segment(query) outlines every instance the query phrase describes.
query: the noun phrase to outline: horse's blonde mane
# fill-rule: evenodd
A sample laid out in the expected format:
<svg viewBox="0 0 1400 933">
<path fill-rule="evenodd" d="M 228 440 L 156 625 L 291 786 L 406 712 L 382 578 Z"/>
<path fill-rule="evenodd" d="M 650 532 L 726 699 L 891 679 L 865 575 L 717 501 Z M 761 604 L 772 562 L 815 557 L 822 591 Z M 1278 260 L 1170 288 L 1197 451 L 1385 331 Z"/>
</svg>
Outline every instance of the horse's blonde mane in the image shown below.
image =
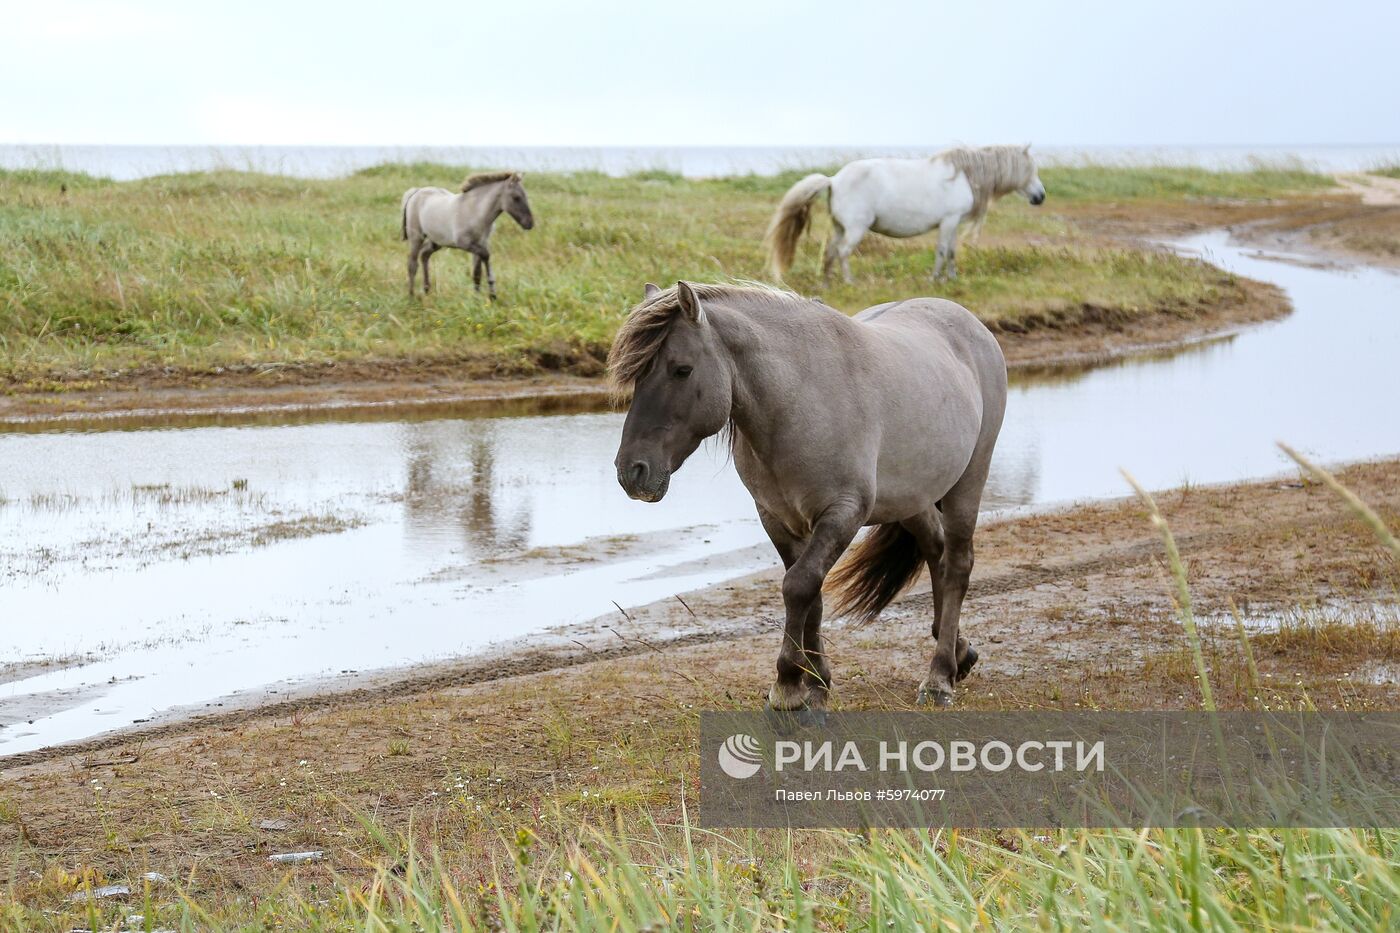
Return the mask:
<svg viewBox="0 0 1400 933">
<path fill-rule="evenodd" d="M 615 395 L 624 396 L 644 373 L 661 348 L 681 308 L 676 286 L 658 292 L 632 308 L 615 337 L 608 358 L 608 373 Z M 746 299 L 753 303 L 777 299 L 798 300 L 798 295 L 783 289 L 759 283 L 746 282 L 742 284 L 691 284 L 700 301 Z"/>
<path fill-rule="evenodd" d="M 467 177 L 462 184 L 460 190 L 464 193 L 485 185 L 507 180 L 516 177 L 516 173 L 509 171 L 498 171 L 500 172 L 479 173 L 473 174 Z"/>
<path fill-rule="evenodd" d="M 993 199 L 1025 187 L 1031 182 L 1036 168 L 1026 146 L 988 146 L 976 148 L 953 148 L 935 155 L 933 159 L 947 161 L 958 172 L 966 177 L 973 193 L 974 202 L 968 219 L 979 220 L 986 214 Z"/>
</svg>

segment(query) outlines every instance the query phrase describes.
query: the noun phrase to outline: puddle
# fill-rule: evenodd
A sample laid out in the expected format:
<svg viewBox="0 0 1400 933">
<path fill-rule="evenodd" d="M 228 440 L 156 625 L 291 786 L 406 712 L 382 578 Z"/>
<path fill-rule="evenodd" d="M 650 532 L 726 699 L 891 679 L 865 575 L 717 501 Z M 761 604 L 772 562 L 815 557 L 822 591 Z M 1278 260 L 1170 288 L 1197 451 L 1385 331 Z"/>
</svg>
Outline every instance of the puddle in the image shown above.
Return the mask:
<svg viewBox="0 0 1400 933">
<path fill-rule="evenodd" d="M 279 690 L 347 672 L 382 669 L 456 656 L 671 595 L 776 564 L 746 494 L 718 445 L 707 446 L 676 476 L 666 501 L 653 505 L 630 501 L 617 486 L 611 465 L 623 416 L 607 413 L 490 417 L 433 411 L 402 418 L 142 427 L 123 430 L 0 433 L 0 667 L 35 673 L 0 683 L 0 756 L 82 738 L 182 707 L 197 707 L 265 687 Z M 984 506 L 991 510 L 1126 495 L 1120 465 L 1152 489 L 1276 474 L 1289 468 L 1272 444 L 1282 438 L 1324 462 L 1400 453 L 1394 361 L 1400 346 L 1400 277 L 1370 269 L 1321 269 L 1259 257 L 1214 233 L 1181 244 L 1238 273 L 1277 283 L 1290 293 L 1297 311 L 1287 319 L 1221 340 L 1085 371 L 1017 377 Z M 65 666 L 27 667 L 51 658 L 81 659 Z"/>
<path fill-rule="evenodd" d="M 1400 606 L 1385 602 L 1363 603 L 1341 599 L 1327 599 L 1315 606 L 1299 606 L 1277 609 L 1240 611 L 1238 623 L 1233 613 L 1219 613 L 1200 617 L 1196 620 L 1202 629 L 1228 635 L 1236 632 L 1241 623 L 1248 634 L 1268 634 L 1283 631 L 1305 632 L 1334 629 L 1345 630 L 1353 626 L 1362 625 L 1385 630 L 1393 630 L 1400 626 Z"/>
</svg>

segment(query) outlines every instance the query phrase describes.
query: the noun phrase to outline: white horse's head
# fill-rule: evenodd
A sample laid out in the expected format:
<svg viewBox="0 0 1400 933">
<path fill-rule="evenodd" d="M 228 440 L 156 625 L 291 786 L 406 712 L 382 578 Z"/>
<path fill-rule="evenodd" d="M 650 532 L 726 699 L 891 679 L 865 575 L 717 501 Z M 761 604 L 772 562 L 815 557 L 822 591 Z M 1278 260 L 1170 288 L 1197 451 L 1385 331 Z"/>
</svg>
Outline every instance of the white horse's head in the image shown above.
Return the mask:
<svg viewBox="0 0 1400 933">
<path fill-rule="evenodd" d="M 1020 189 L 1031 205 L 1037 206 L 1043 203 L 1046 197 L 1046 190 L 1038 175 L 1038 170 L 1033 159 L 1030 154 L 1030 144 L 1026 144 L 1022 151 L 1030 167 L 1030 182 Z"/>
<path fill-rule="evenodd" d="M 1006 145 L 949 149 L 935 157 L 948 162 L 966 178 L 974 197 L 970 216 L 980 221 L 993 200 L 1013 192 L 1021 192 L 1033 206 L 1045 201 L 1046 194 L 1028 144 L 1024 146 Z"/>
</svg>

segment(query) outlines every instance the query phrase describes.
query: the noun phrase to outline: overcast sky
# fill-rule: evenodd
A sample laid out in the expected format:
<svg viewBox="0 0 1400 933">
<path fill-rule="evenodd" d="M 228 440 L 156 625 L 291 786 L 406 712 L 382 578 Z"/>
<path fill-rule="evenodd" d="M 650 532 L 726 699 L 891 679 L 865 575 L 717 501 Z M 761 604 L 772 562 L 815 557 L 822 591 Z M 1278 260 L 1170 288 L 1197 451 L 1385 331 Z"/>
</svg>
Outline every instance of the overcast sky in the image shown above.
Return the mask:
<svg viewBox="0 0 1400 933">
<path fill-rule="evenodd" d="M 1042 144 L 1394 144 L 1400 141 L 1400 2 L 1183 0 L 1176 2 L 877 2 L 873 0 L 614 2 L 609 0 L 383 3 L 244 0 L 224 3 L 152 0 L 5 0 L 0 35 L 0 143 L 503 145 L 908 145 L 1026 141 Z"/>
</svg>

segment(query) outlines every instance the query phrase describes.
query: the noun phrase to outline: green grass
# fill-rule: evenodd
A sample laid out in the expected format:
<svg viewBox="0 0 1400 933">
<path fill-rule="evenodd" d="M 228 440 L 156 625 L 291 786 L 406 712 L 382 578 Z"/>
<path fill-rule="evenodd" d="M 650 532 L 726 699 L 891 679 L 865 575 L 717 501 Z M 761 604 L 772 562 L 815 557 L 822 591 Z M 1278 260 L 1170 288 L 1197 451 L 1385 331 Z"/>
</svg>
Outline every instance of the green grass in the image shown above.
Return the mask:
<svg viewBox="0 0 1400 933">
<path fill-rule="evenodd" d="M 528 234 L 503 217 L 492 242 L 501 300 L 493 305 L 472 292 L 466 255 L 448 250 L 433 260 L 438 292 L 426 300 L 406 298 L 404 246 L 399 239 L 399 197 L 407 186 L 456 183 L 467 169 L 415 163 L 374 167 L 340 180 L 309 180 L 230 171 L 174 175 L 117 183 L 66 171 L 0 171 L 0 375 L 13 379 L 155 366 L 199 369 L 236 364 L 364 360 L 478 359 L 504 373 L 561 367 L 596 373 L 613 332 L 645 282 L 764 277 L 761 235 L 777 198 L 801 173 L 694 181 L 656 170 L 618 179 L 591 172 L 526 176 L 538 225 Z M 1009 197 L 995 208 L 982 246 L 963 250 L 960 282 L 941 290 L 931 283 L 932 237 L 898 242 L 871 235 L 852 261 L 857 282 L 824 291 L 826 301 L 849 312 L 896 297 L 942 292 L 1006 328 L 1072 324 L 1088 313 L 1126 317 L 1159 311 L 1189 312 L 1230 297 L 1236 287 L 1231 277 L 1195 262 L 1095 244 L 1061 215 Z M 1321 185 L 1321 176 L 1278 170 L 1236 173 L 1091 167 L 1046 169 L 1051 204 L 1130 198 L 1259 197 Z M 805 241 L 789 283 L 802 292 L 818 293 L 817 242 Z"/>
<path fill-rule="evenodd" d="M 1084 165 L 1046 168 L 1041 173 L 1042 180 L 1053 196 L 1068 200 L 1144 200 L 1148 199 L 1253 200 L 1271 198 L 1286 194 L 1320 190 L 1336 185 L 1331 177 L 1290 165 L 1262 165 L 1246 171 L 1213 171 L 1203 168 L 1162 166 L 1140 167 Z"/>
<path fill-rule="evenodd" d="M 1368 173 L 1387 177 L 1400 179 L 1400 164 L 1387 164 L 1370 169 Z"/>
<path fill-rule="evenodd" d="M 134 904 L 69 904 L 49 911 L 0 900 L 0 926 L 25 930 L 123 929 L 130 913 L 144 918 L 134 929 L 351 931 L 592 930 L 646 931 L 883 930 L 948 929 L 1338 931 L 1388 930 L 1400 920 L 1400 830 L 1129 830 L 978 833 L 876 831 L 868 837 L 841 831 L 709 833 L 687 826 L 651 826 L 636 832 L 584 832 L 571 843 L 545 846 L 528 828 L 503 841 L 501 859 L 489 873 L 467 870 L 448 846 L 422 858 L 403 840 L 372 830 L 379 843 L 361 855 L 372 871 L 358 878 L 204 898 L 174 893 L 171 885 L 136 886 Z M 92 890 L 101 879 L 67 875 L 65 889 Z"/>
</svg>

